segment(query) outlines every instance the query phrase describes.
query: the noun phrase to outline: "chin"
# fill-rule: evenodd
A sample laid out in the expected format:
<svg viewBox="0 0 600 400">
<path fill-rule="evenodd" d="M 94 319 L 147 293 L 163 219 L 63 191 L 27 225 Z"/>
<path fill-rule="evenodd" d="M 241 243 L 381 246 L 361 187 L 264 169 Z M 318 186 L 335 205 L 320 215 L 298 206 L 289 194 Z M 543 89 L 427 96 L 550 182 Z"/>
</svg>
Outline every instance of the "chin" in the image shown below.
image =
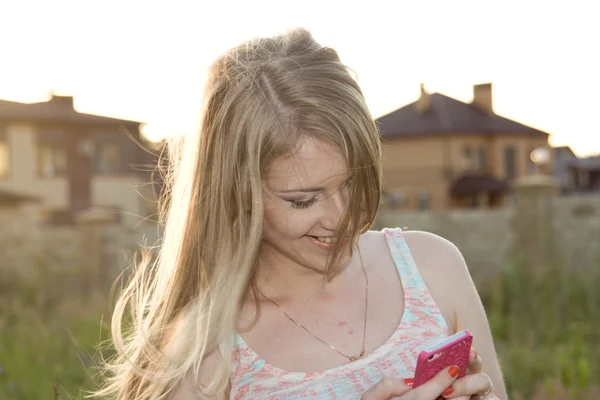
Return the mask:
<svg viewBox="0 0 600 400">
<path fill-rule="evenodd" d="M 315 243 L 318 241 L 309 236 L 306 241 L 309 241 L 308 245 L 308 250 L 306 253 L 305 257 L 310 259 L 316 261 L 310 264 L 314 266 L 313 268 L 317 269 L 316 266 L 319 265 L 318 269 L 324 271 L 326 268 L 328 258 L 333 255 L 335 247 L 335 243 L 331 244 Z M 346 263 L 350 256 L 350 247 L 346 242 L 341 249 L 341 255 L 340 264 Z M 306 256 L 310 254 L 310 256 L 306 257 Z"/>
</svg>

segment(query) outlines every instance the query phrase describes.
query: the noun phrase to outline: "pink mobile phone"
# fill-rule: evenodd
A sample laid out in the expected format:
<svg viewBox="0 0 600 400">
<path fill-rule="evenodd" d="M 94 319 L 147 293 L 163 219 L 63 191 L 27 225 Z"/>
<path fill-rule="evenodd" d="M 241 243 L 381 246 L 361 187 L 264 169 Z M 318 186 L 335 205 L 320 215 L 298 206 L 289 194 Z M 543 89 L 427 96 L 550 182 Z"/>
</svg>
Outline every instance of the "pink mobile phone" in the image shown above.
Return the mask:
<svg viewBox="0 0 600 400">
<path fill-rule="evenodd" d="M 459 377 L 465 376 L 468 365 L 470 351 L 472 343 L 473 337 L 467 330 L 463 330 L 432 346 L 422 351 L 418 357 L 414 380 L 412 387 L 415 388 L 427 382 L 442 370 L 453 365 L 457 365 L 460 369 Z M 440 396 L 439 399 L 444 399 Z"/>
</svg>

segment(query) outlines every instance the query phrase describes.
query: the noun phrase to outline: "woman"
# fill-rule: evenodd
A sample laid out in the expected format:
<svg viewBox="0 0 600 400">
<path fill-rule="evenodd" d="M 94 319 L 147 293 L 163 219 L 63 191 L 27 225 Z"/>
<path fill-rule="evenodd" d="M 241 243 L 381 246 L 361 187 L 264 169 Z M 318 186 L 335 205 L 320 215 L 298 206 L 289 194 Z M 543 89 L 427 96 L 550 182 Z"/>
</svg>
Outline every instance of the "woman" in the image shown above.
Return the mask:
<svg viewBox="0 0 600 400">
<path fill-rule="evenodd" d="M 113 338 L 119 355 L 109 366 L 113 378 L 100 394 L 121 399 L 294 399 L 298 398 L 343 399 L 435 399 L 442 393 L 449 398 L 506 398 L 506 394 L 484 310 L 459 251 L 450 242 L 431 234 L 396 230 L 368 231 L 378 211 L 381 189 L 381 151 L 378 133 L 359 87 L 333 49 L 319 46 L 306 30 L 300 29 L 276 37 L 256 39 L 230 50 L 213 63 L 207 85 L 200 135 L 185 138 L 172 154 L 164 240 L 152 268 L 143 263 L 117 305 L 113 321 Z M 410 382 L 419 350 L 467 327 L 481 356 L 472 352 L 468 376 L 457 380 L 457 368 L 447 368 L 426 384 L 411 391 Z M 121 322 L 128 307 L 132 313 L 125 330 Z"/>
</svg>

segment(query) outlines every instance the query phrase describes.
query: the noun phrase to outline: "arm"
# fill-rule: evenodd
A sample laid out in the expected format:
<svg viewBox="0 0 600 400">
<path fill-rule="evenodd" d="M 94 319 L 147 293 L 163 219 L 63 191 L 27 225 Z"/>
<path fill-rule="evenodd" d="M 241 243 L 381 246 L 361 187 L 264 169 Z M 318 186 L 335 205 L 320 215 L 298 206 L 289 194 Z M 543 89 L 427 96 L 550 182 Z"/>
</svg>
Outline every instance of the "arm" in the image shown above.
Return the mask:
<svg viewBox="0 0 600 400">
<path fill-rule="evenodd" d="M 405 237 L 422 275 L 434 299 L 446 317 L 449 327 L 456 332 L 467 328 L 474 337 L 473 347 L 479 352 L 483 361 L 483 372 L 489 376 L 494 386 L 494 394 L 501 399 L 507 399 L 506 390 L 486 314 L 483 306 L 464 259 L 458 248 L 449 241 L 431 233 L 412 231 L 404 233 Z"/>
</svg>

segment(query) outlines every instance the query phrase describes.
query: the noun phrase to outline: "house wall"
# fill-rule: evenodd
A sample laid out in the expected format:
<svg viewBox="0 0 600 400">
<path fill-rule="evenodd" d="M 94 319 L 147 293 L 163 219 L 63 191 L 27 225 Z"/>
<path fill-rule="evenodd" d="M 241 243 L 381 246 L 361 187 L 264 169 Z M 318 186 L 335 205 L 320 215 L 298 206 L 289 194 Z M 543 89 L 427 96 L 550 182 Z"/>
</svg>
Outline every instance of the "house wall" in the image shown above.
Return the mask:
<svg viewBox="0 0 600 400">
<path fill-rule="evenodd" d="M 455 176 L 467 170 L 473 170 L 474 164 L 469 165 L 465 161 L 465 148 L 470 147 L 473 158 L 476 158 L 478 149 L 482 148 L 485 152 L 485 161 L 483 170 L 490 173 L 499 178 L 506 178 L 505 171 L 505 157 L 504 152 L 507 147 L 511 147 L 515 148 L 516 154 L 516 177 L 524 176 L 529 174 L 530 154 L 533 149 L 537 147 L 548 147 L 547 139 L 542 138 L 512 135 L 496 135 L 491 137 L 485 134 L 479 135 L 457 134 L 445 139 L 439 138 L 437 140 L 446 140 L 449 144 L 449 159 L 451 167 Z"/>
<path fill-rule="evenodd" d="M 553 173 L 558 180 L 561 190 L 566 191 L 572 190 L 576 188 L 576 183 L 575 174 L 571 166 L 578 158 L 568 147 L 560 147 L 554 149 L 553 154 L 554 158 Z"/>
<path fill-rule="evenodd" d="M 13 191 L 22 194 L 39 197 L 42 201 L 42 212 L 48 210 L 66 209 L 70 207 L 69 181 L 67 177 L 45 178 L 40 176 L 38 170 L 37 138 L 38 130 L 34 124 L 7 124 L 4 129 L 11 154 L 11 170 L 9 176 L 4 179 L 0 179 L 0 188 Z M 149 217 L 156 212 L 152 193 L 149 186 L 142 180 L 141 175 L 131 172 L 124 172 L 111 175 L 92 175 L 90 185 L 90 206 L 115 207 L 122 211 L 122 221 L 127 225 L 131 226 L 137 224 L 143 218 Z M 123 160 L 124 171 L 136 162 L 133 154 L 134 143 L 124 145 L 126 137 L 117 133 L 116 143 L 123 144 L 122 152 L 126 155 Z"/>
<path fill-rule="evenodd" d="M 506 178 L 504 152 L 506 147 L 511 146 L 515 148 L 516 152 L 516 177 L 524 176 L 531 173 L 530 168 L 531 163 L 530 158 L 530 154 L 532 150 L 538 147 L 548 147 L 548 142 L 546 138 L 509 136 L 497 136 L 492 140 L 491 145 L 492 156 L 494 160 L 491 165 L 493 174 L 499 177 Z"/>
<path fill-rule="evenodd" d="M 431 208 L 440 209 L 446 207 L 446 197 L 444 193 L 445 183 L 444 171 L 447 164 L 447 145 L 439 138 L 427 137 L 425 138 L 414 138 L 402 140 L 384 141 L 382 150 L 383 154 L 383 166 L 384 190 L 391 192 L 402 194 L 406 199 L 398 206 L 403 209 L 413 209 L 418 208 L 420 196 L 430 196 Z"/>
<path fill-rule="evenodd" d="M 131 171 L 130 167 L 137 164 L 137 146 L 140 146 L 134 141 L 139 141 L 139 136 L 136 131 L 131 127 L 126 128 L 122 127 L 106 127 L 91 129 L 88 136 L 95 144 L 95 154 L 92 161 L 95 162 L 103 145 L 108 144 L 117 144 L 121 150 L 121 161 L 120 170 L 113 176 L 122 175 L 130 175 Z"/>
<path fill-rule="evenodd" d="M 121 220 L 125 225 L 134 226 L 140 223 L 142 219 L 154 217 L 156 207 L 154 203 L 155 199 L 149 184 L 138 177 L 134 176 L 115 177 L 99 176 L 92 179 L 91 189 L 93 206 L 106 207 L 115 207 L 122 210 Z"/>
<path fill-rule="evenodd" d="M 9 175 L 6 179 L 0 180 L 0 188 L 9 190 L 28 195 L 39 197 L 43 199 L 44 206 L 48 208 L 65 208 L 69 205 L 68 192 L 68 184 L 67 179 L 62 177 L 47 179 L 39 176 L 37 167 L 38 167 L 36 136 L 36 131 L 35 126 L 28 124 L 10 124 L 5 129 L 11 154 L 11 170 Z"/>
<path fill-rule="evenodd" d="M 547 139 L 513 135 L 498 135 L 490 137 L 486 134 L 478 135 L 459 133 L 445 136 L 413 137 L 383 141 L 383 163 L 384 187 L 386 191 L 402 194 L 406 199 L 396 208 L 400 210 L 412 210 L 419 209 L 419 193 L 429 193 L 431 198 L 431 210 L 442 210 L 451 207 L 467 206 L 450 199 L 449 188 L 453 181 L 467 170 L 474 170 L 475 166 L 474 162 L 479 148 L 485 149 L 485 161 L 482 170 L 501 179 L 505 179 L 505 148 L 511 146 L 515 148 L 515 172 L 517 177 L 529 174 L 529 154 L 533 148 L 548 146 Z M 473 163 L 466 163 L 465 147 L 470 147 Z M 506 203 L 505 198 L 500 204 Z"/>
</svg>

